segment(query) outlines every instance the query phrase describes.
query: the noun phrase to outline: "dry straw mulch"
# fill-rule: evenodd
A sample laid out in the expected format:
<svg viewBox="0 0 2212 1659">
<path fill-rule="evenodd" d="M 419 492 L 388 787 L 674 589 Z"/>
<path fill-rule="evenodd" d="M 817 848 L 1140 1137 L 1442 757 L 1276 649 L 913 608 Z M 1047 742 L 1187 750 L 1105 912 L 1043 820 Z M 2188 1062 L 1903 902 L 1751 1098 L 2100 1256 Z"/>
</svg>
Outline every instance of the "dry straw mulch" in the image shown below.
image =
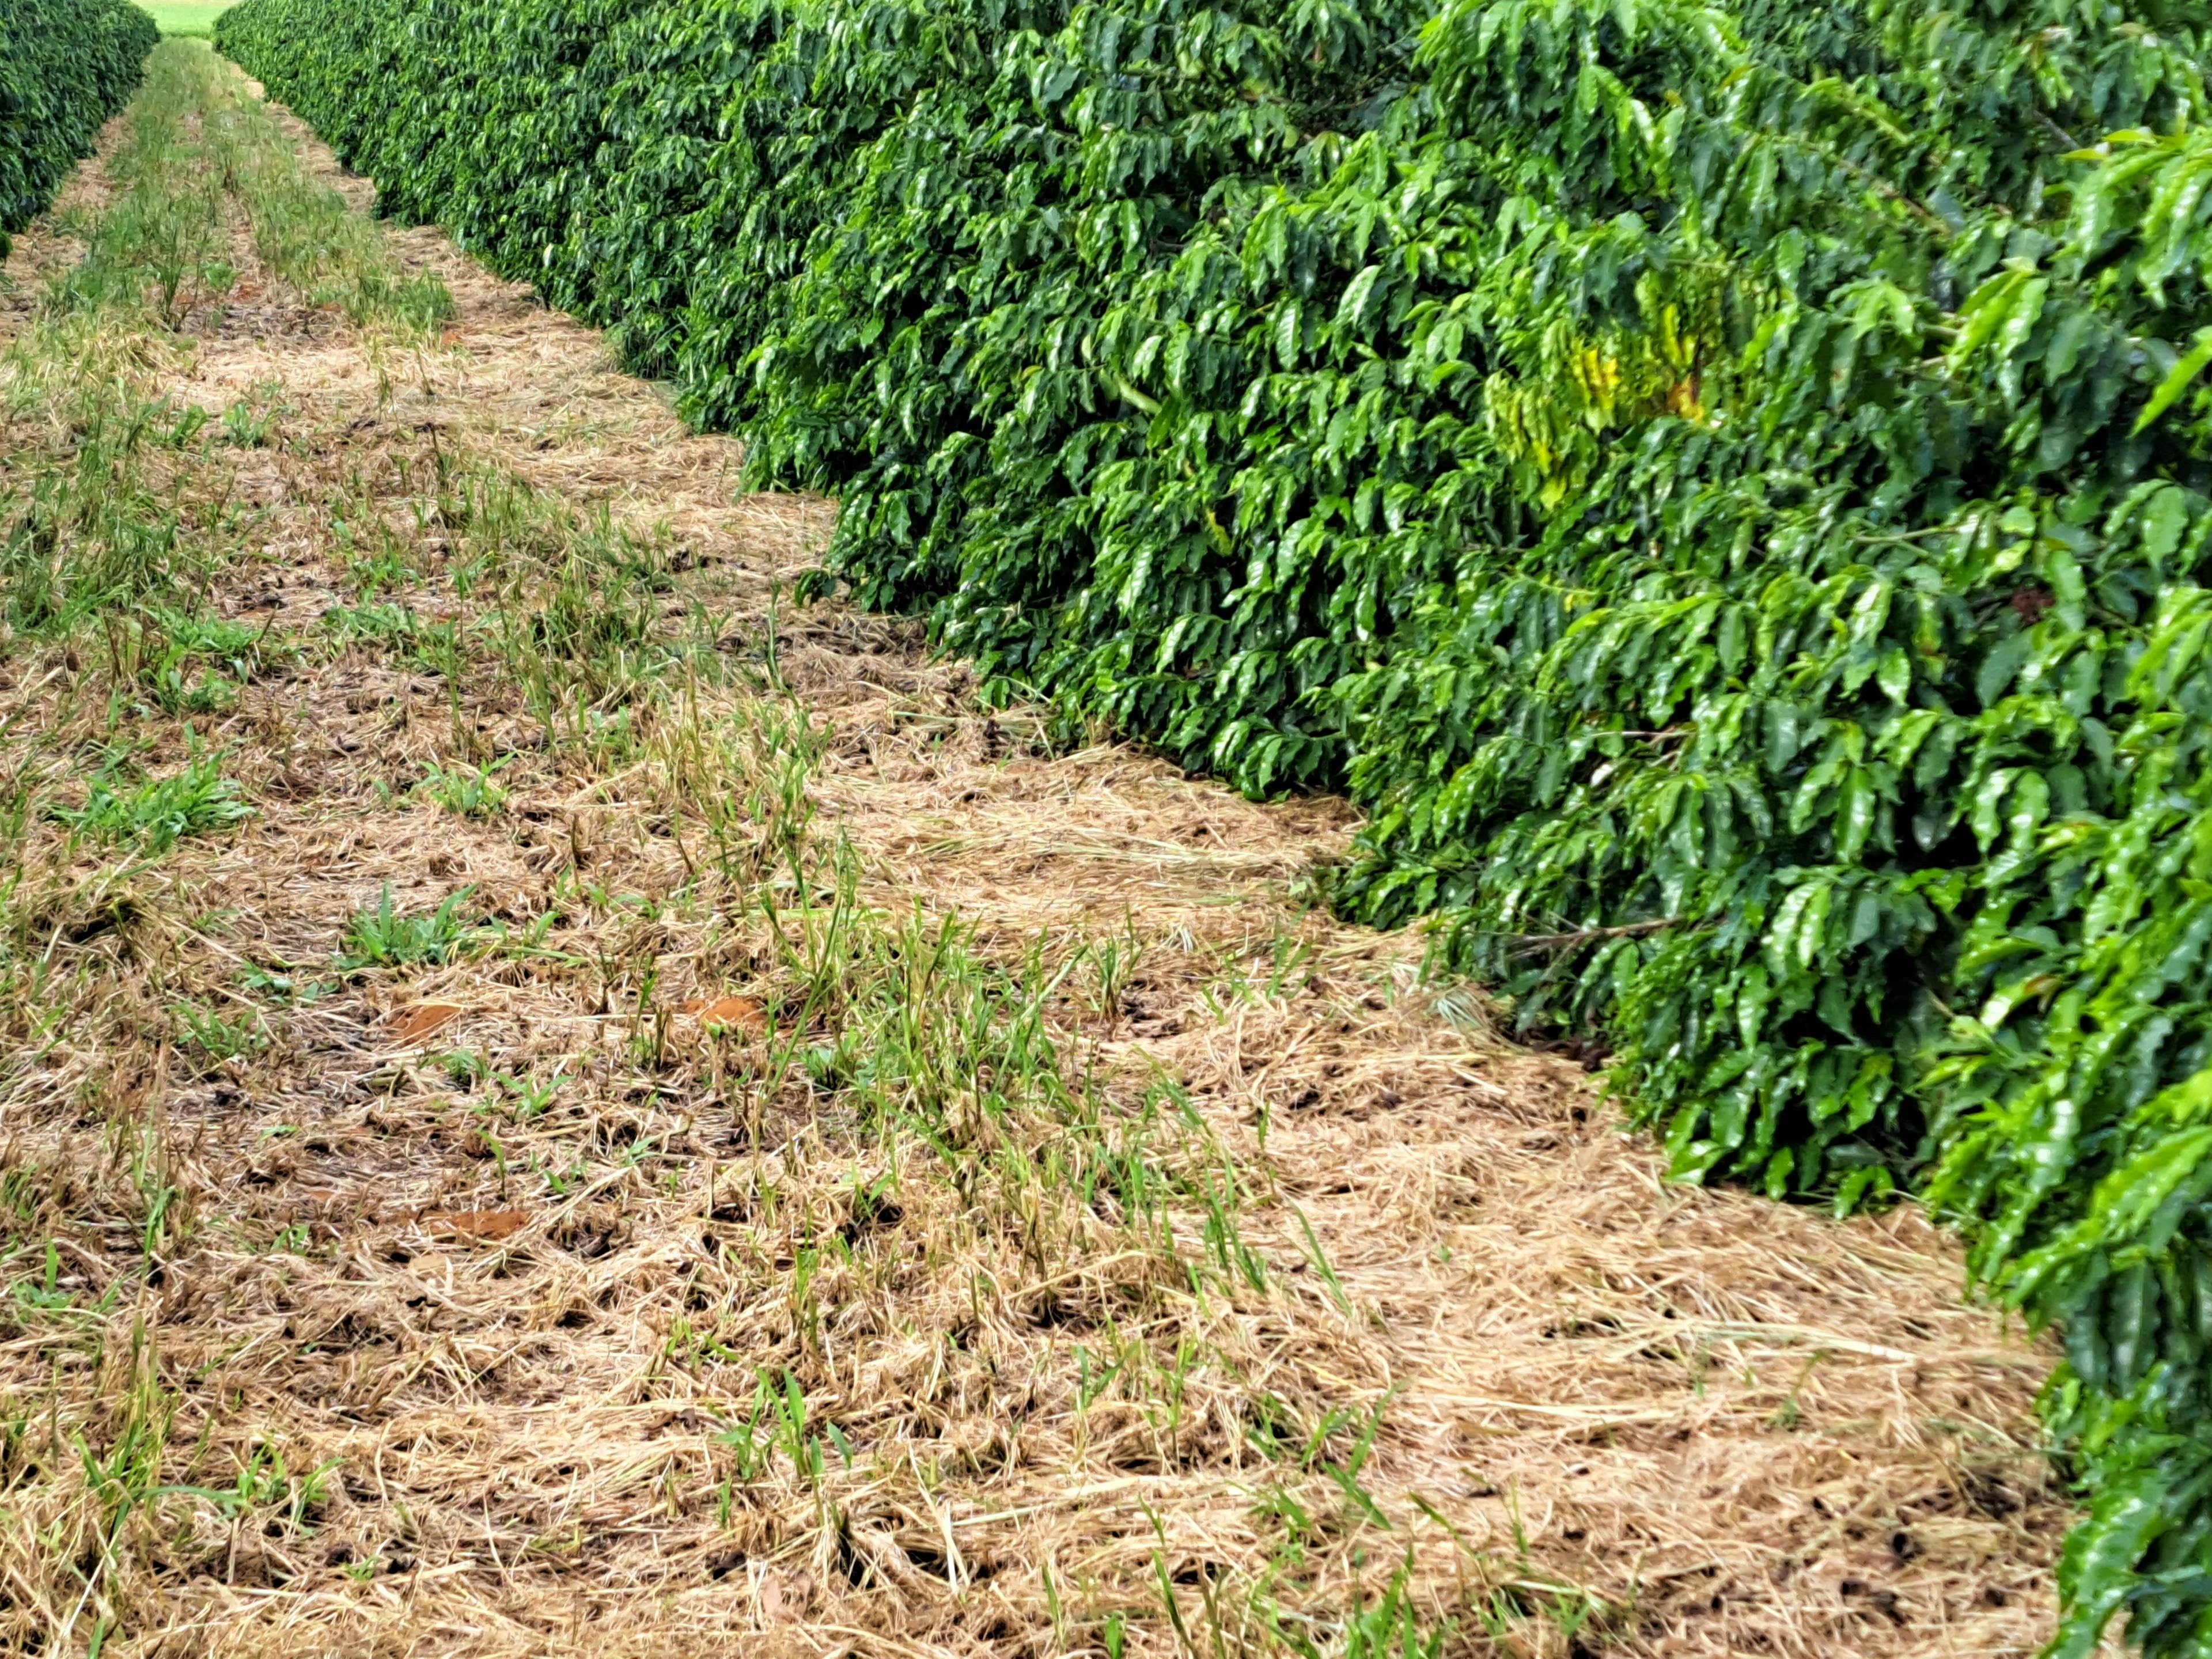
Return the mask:
<svg viewBox="0 0 2212 1659">
<path fill-rule="evenodd" d="M 1501 1041 L 1474 993 L 1423 986 L 1418 941 L 1340 927 L 1306 896 L 1353 826 L 1341 802 L 1255 805 L 1114 744 L 1054 751 L 1031 714 L 979 709 L 959 665 L 929 660 L 909 624 L 782 598 L 827 532 L 827 503 L 738 493 L 732 442 L 688 434 L 592 333 L 485 273 L 432 230 L 392 233 L 407 266 L 441 273 L 459 309 L 437 349 L 380 351 L 252 274 L 167 373 L 179 398 L 278 410 L 283 442 L 240 453 L 222 486 L 250 519 L 250 558 L 218 608 L 304 635 L 351 594 L 339 526 L 391 525 L 431 568 L 466 536 L 417 512 L 434 477 L 513 481 L 547 513 L 605 509 L 678 573 L 665 610 L 798 700 L 703 683 L 636 705 L 638 761 L 594 770 L 496 686 L 463 696 L 417 663 L 362 645 L 309 656 L 198 732 L 229 751 L 257 816 L 100 891 L 93 859 L 35 866 L 76 1012 L 0 1095 L 0 1163 L 45 1231 L 71 1312 L 0 1315 L 0 1398 L 50 1473 L 159 1418 L 171 1492 L 62 1551 L 84 1483 L 0 1480 L 0 1649 L 82 1651 L 89 1603 L 120 1609 L 108 1653 L 896 1656 L 1345 1650 L 1345 1620 L 1382 1605 L 1445 1655 L 2026 1655 L 2051 1628 L 2051 1565 L 2069 1511 L 2035 1449 L 2031 1401 L 2051 1356 L 1961 1300 L 1959 1253 L 1911 1206 L 1842 1224 L 1746 1194 L 1670 1187 L 1577 1064 Z M 835 1086 L 769 1063 L 793 1021 L 833 1045 L 842 1006 L 880 1050 L 902 1009 L 950 1053 L 983 997 L 1002 1024 L 1034 1007 L 1059 1076 L 1027 1118 L 945 1086 L 926 1102 L 945 1144 L 863 1117 Z M 536 948 L 346 976 L 283 1012 L 262 1053 L 210 1063 L 161 1014 L 184 992 L 235 1002 L 247 967 L 325 963 L 385 894 L 411 915 L 452 898 Z M 763 914 L 701 878 L 717 791 L 771 887 L 803 844 L 786 937 L 806 939 L 847 891 L 846 1003 L 811 1003 Z M 1147 1232 L 1067 1125 L 1094 1109 L 1105 1143 L 1149 1115 L 1158 1167 L 1182 1182 Z M 486 817 L 444 811 L 414 793 L 428 768 L 497 756 L 507 802 Z M 53 720 L 52 663 L 7 662 L 0 704 L 26 730 Z M 152 1266 L 140 1272 L 152 1189 L 173 1194 Z M 360 205 L 370 193 L 295 128 L 312 162 Z M 1188 1197 L 1234 1188 L 1225 1235 Z M 71 257 L 33 233 L 10 270 Z M 425 613 L 464 615 L 467 602 L 426 582 Z"/>
</svg>

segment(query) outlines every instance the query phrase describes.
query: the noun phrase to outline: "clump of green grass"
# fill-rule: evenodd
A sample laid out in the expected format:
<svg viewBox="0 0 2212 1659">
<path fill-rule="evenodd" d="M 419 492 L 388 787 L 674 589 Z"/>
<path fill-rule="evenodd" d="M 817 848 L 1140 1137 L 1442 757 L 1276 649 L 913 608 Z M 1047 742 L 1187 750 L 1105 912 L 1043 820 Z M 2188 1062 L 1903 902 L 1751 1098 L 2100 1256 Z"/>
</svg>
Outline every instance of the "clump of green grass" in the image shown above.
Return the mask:
<svg viewBox="0 0 2212 1659">
<path fill-rule="evenodd" d="M 140 682 L 155 704 L 169 713 L 222 713 L 234 705 L 239 688 L 260 675 L 271 663 L 291 655 L 291 646 L 269 627 L 151 605 L 136 617 L 112 615 L 102 620 L 116 679 Z"/>
<path fill-rule="evenodd" d="M 404 604 L 373 600 L 356 606 L 334 606 L 325 611 L 323 620 L 338 646 L 362 644 L 398 661 L 453 679 L 459 676 L 466 657 L 460 626 L 454 621 L 430 621 Z"/>
<path fill-rule="evenodd" d="M 319 292 L 339 305 L 349 321 L 359 326 L 381 321 L 402 333 L 421 337 L 434 336 L 453 315 L 454 303 L 449 289 L 434 272 L 423 271 L 404 276 L 387 265 L 368 264 L 348 273 L 346 277 Z"/>
<path fill-rule="evenodd" d="M 317 304 L 336 304 L 354 326 L 366 332 L 416 344 L 432 341 L 454 310 L 451 294 L 436 273 L 403 271 L 379 225 L 350 209 L 340 194 L 310 175 L 262 102 L 241 96 L 239 83 L 201 49 L 186 48 L 202 58 L 213 76 L 207 87 L 204 142 L 244 210 L 262 264 Z"/>
<path fill-rule="evenodd" d="M 423 626 L 421 618 L 410 609 L 397 603 L 374 601 L 353 606 L 334 605 L 325 611 L 322 620 L 339 646 L 362 643 L 381 647 L 401 646 L 412 640 Z"/>
<path fill-rule="evenodd" d="M 386 883 L 376 907 L 358 912 L 347 927 L 337 957 L 337 965 L 348 973 L 370 969 L 444 964 L 461 953 L 479 931 L 465 915 L 465 906 L 476 890 L 469 886 L 450 896 L 434 911 L 403 916 L 395 909 L 391 885 Z"/>
<path fill-rule="evenodd" d="M 150 853 L 166 852 L 183 838 L 225 830 L 251 816 L 253 809 L 241 799 L 238 783 L 222 774 L 221 756 L 204 755 L 191 761 L 174 774 L 129 785 L 106 770 L 94 778 L 84 806 L 52 808 L 52 817 L 84 835 L 105 842 L 137 842 Z"/>
<path fill-rule="evenodd" d="M 241 399 L 228 405 L 223 412 L 222 424 L 226 438 L 233 447 L 242 449 L 259 447 L 267 445 L 276 424 L 279 411 L 270 409 L 255 410 L 248 401 Z"/>
<path fill-rule="evenodd" d="M 461 817 L 488 817 L 496 815 L 507 799 L 507 791 L 495 780 L 494 775 L 512 763 L 514 757 L 508 755 L 486 766 L 443 768 L 434 763 L 428 767 L 420 791 L 447 811 Z"/>
<path fill-rule="evenodd" d="M 176 1005 L 172 1011 L 182 1042 L 213 1062 L 246 1058 L 264 1050 L 270 1040 L 265 1026 L 256 1013 L 234 1018 L 203 1005 L 186 1002 Z"/>
<path fill-rule="evenodd" d="M 179 450 L 191 446 L 203 421 L 136 386 L 88 386 L 103 355 L 116 349 L 119 333 L 77 319 L 19 347 L 0 368 L 0 382 L 12 412 L 66 423 L 76 434 L 70 450 L 30 471 L 28 487 L 0 505 L 0 623 L 36 639 L 69 639 L 94 620 L 143 607 L 181 613 L 205 587 L 232 545 L 228 536 L 193 535 L 173 492 L 154 487 L 142 462 L 149 449 Z M 73 374 L 56 369 L 74 358 L 82 367 Z"/>
<path fill-rule="evenodd" d="M 378 592 L 405 588 L 419 580 L 420 572 L 404 548 L 392 543 L 387 537 L 374 552 L 348 555 L 344 559 L 347 574 L 363 605 L 372 602 Z M 343 549 L 349 541 L 349 526 L 339 520 L 333 527 Z"/>
</svg>

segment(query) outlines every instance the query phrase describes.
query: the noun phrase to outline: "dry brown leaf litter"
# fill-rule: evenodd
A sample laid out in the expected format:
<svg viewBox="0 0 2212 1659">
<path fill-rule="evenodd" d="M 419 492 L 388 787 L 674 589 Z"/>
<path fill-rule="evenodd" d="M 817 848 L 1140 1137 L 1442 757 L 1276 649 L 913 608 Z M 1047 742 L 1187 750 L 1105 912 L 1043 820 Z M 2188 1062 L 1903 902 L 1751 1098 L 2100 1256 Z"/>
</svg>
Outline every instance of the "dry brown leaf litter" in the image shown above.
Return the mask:
<svg viewBox="0 0 2212 1659">
<path fill-rule="evenodd" d="M 1281 1650 L 1261 1607 L 1321 1644 L 1398 1575 L 1445 1654 L 2027 1654 L 2051 1627 L 2050 1567 L 2068 1512 L 2033 1446 L 2032 1396 L 2050 1358 L 1960 1300 L 1958 1253 L 1911 1208 L 1841 1224 L 1739 1194 L 1669 1188 L 1650 1147 L 1621 1138 L 1580 1068 L 1498 1041 L 1472 996 L 1423 990 L 1414 943 L 1338 927 L 1298 897 L 1352 826 L 1340 802 L 1256 805 L 1113 744 L 1049 754 L 1030 718 L 976 709 L 959 665 L 927 662 L 910 625 L 825 605 L 777 611 L 780 672 L 826 735 L 810 785 L 816 844 L 843 837 L 871 912 L 961 918 L 981 960 L 1070 969 L 1048 1009 L 1062 1057 L 1128 1111 L 1167 1079 L 1252 1188 L 1241 1223 L 1265 1281 L 1188 1272 L 1206 1250 L 1186 1208 L 1165 1251 L 1021 1170 L 1054 1156 L 1039 1127 L 948 1117 L 969 1162 L 945 1165 L 787 1087 L 763 1100 L 768 1018 L 790 991 L 757 923 L 684 908 L 702 850 L 684 831 L 682 744 L 746 712 L 726 687 L 641 710 L 645 760 L 582 772 L 509 695 L 449 699 L 434 676 L 364 646 L 312 658 L 201 726 L 234 760 L 258 814 L 234 836 L 122 873 L 86 854 L 30 867 L 72 1005 L 0 1098 L 0 1160 L 54 1243 L 53 1284 L 77 1311 L 8 1316 L 0 1385 L 27 1442 L 105 1456 L 141 1412 L 164 1410 L 173 1482 L 214 1492 L 281 1455 L 290 1492 L 321 1469 L 316 1501 L 296 1516 L 179 1493 L 122 1522 L 108 1564 L 67 1480 L 0 1488 L 0 1650 L 47 1652 L 88 1578 L 125 1613 L 111 1654 L 931 1655 Z M 420 229 L 393 234 L 404 262 L 442 275 L 459 306 L 443 345 L 396 367 L 248 266 L 236 305 L 166 372 L 181 398 L 280 405 L 284 443 L 240 455 L 224 486 L 256 512 L 256 547 L 222 607 L 304 635 L 350 592 L 333 523 L 368 510 L 395 522 L 441 467 L 480 466 L 672 545 L 731 653 L 758 652 L 771 595 L 807 565 L 830 521 L 823 502 L 734 494 L 734 446 L 682 431 L 655 391 L 616 372 L 600 341 Z M 175 1043 L 162 1010 L 182 989 L 234 987 L 246 963 L 321 963 L 386 891 L 411 914 L 467 891 L 472 916 L 518 929 L 552 915 L 549 958 L 495 955 L 356 977 L 284 1013 L 265 1051 L 213 1065 Z M 758 1367 L 800 1384 L 820 1472 L 773 1449 L 746 1479 L 730 1431 L 755 1407 Z M 1376 1423 L 1356 1487 L 1255 1447 L 1263 1399 L 1298 1425 Z M 78 665 L 12 660 L 0 702 L 58 752 Z M 507 800 L 485 818 L 441 810 L 413 793 L 427 766 L 499 755 Z M 538 1115 L 489 1116 L 498 1075 L 559 1089 Z M 10 273 L 74 257 L 65 238 L 21 240 Z M 152 1262 L 140 1278 L 149 1189 L 173 1193 Z M 362 205 L 368 193 L 301 133 L 311 162 Z M 1313 1524 L 1302 1554 L 1285 1551 L 1285 1504 Z M 95 161 L 64 204 L 102 198 Z"/>
</svg>

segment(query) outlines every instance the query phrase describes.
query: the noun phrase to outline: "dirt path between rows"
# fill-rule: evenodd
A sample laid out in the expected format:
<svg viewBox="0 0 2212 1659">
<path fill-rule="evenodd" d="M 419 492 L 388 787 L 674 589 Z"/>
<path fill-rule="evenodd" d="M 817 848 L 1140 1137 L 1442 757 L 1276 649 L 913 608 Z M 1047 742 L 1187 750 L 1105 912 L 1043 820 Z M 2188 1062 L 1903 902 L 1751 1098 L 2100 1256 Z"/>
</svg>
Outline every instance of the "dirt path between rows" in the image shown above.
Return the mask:
<svg viewBox="0 0 2212 1659">
<path fill-rule="evenodd" d="M 513 928 L 548 915 L 562 962 L 498 956 L 349 981 L 294 1011 L 269 1054 L 224 1067 L 64 1040 L 0 1106 L 13 1164 L 89 1169 L 117 1155 L 77 1112 L 88 1090 L 132 1091 L 158 1110 L 202 1230 L 129 1304 L 180 1400 L 178 1435 L 240 1460 L 257 1443 L 330 1473 L 311 1528 L 245 1528 L 204 1506 L 109 1646 L 109 1653 L 907 1656 L 1264 1650 L 1249 1589 L 1269 1575 L 1348 1609 L 1381 1597 L 1402 1562 L 1445 1654 L 2026 1655 L 2051 1628 L 2051 1565 L 2069 1513 L 2035 1450 L 2032 1400 L 2051 1358 L 1961 1301 L 1959 1252 L 1911 1206 L 1844 1224 L 1738 1193 L 1672 1188 L 1577 1065 L 1499 1041 L 1473 994 L 1421 988 L 1418 941 L 1343 927 L 1307 904 L 1310 876 L 1355 827 L 1340 801 L 1255 805 L 1115 744 L 1054 752 L 1033 714 L 980 710 L 960 665 L 928 660 L 912 625 L 787 596 L 827 534 L 828 503 L 738 491 L 736 444 L 684 431 L 659 390 L 618 373 L 599 337 L 486 273 L 433 229 L 392 231 L 406 266 L 442 276 L 457 310 L 435 350 L 370 353 L 343 321 L 248 270 L 228 310 L 200 320 L 173 393 L 215 411 L 254 398 L 281 410 L 281 442 L 240 453 L 234 489 L 258 561 L 217 608 L 306 635 L 352 592 L 338 551 L 363 500 L 401 522 L 425 479 L 465 463 L 672 548 L 670 615 L 776 672 L 829 736 L 809 785 L 817 828 L 848 838 L 861 899 L 885 916 L 959 917 L 982 959 L 1095 963 L 1102 998 L 1052 1003 L 1053 1035 L 1120 1102 L 1166 1085 L 1256 1183 L 1242 1222 L 1250 1287 L 1160 1291 L 1149 1324 L 1114 1313 L 1143 1274 L 1075 1216 L 1060 1257 L 1029 1247 L 988 1189 L 908 1159 L 893 1206 L 858 1206 L 872 1143 L 832 1120 L 736 1115 L 717 1039 L 686 1006 L 723 997 L 750 1026 L 769 970 L 718 917 L 684 908 L 698 847 L 667 823 L 651 769 L 580 769 L 510 702 L 464 700 L 392 653 L 338 650 L 246 692 L 204 735 L 233 746 L 255 817 L 144 885 L 143 908 L 175 907 L 162 974 L 326 959 L 364 908 L 468 902 Z M 759 1367 L 789 1375 L 836 1448 L 732 1474 Z M 1257 1455 L 1270 1400 L 1297 1421 L 1373 1419 L 1353 1480 Z M 512 756 L 497 815 L 442 812 L 409 792 L 456 753 Z M 66 1362 L 47 1330 L 0 1342 L 0 1395 L 44 1389 Z M 556 1108 L 489 1134 L 487 1076 L 565 1079 Z M 89 1200 L 63 1265 L 97 1290 L 116 1250 Z M 7 268 L 25 287 L 73 247 L 34 229 Z M 358 207 L 373 197 L 301 131 L 304 153 Z M 1279 1494 L 1314 1520 L 1305 1554 L 1286 1555 Z M 106 187 L 93 161 L 64 204 L 96 206 Z M 96 933 L 57 945 L 62 960 L 116 948 Z M 462 533 L 417 518 L 417 551 Z M 426 584 L 426 615 L 463 608 Z"/>
</svg>

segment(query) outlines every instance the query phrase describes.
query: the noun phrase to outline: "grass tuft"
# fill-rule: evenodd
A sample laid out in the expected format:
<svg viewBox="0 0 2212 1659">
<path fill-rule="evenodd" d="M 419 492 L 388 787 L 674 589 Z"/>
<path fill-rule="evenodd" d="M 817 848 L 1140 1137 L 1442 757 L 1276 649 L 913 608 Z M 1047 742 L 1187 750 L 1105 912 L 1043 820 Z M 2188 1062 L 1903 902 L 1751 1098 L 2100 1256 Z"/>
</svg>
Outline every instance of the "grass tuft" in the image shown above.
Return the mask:
<svg viewBox="0 0 2212 1659">
<path fill-rule="evenodd" d="M 337 966 L 347 972 L 443 963 L 453 960 L 478 937 L 478 931 L 465 912 L 474 889 L 467 887 L 448 896 L 433 911 L 402 915 L 395 910 L 391 884 L 385 884 L 377 905 L 357 913 L 347 927 L 336 959 Z"/>
<path fill-rule="evenodd" d="M 186 836 L 210 834 L 228 829 L 252 816 L 252 809 L 241 798 L 237 782 L 223 775 L 220 756 L 209 755 L 195 759 L 176 773 L 131 784 L 106 771 L 94 778 L 83 807 L 52 807 L 52 817 L 90 838 L 108 842 L 135 842 L 149 853 L 165 853 Z"/>
</svg>

